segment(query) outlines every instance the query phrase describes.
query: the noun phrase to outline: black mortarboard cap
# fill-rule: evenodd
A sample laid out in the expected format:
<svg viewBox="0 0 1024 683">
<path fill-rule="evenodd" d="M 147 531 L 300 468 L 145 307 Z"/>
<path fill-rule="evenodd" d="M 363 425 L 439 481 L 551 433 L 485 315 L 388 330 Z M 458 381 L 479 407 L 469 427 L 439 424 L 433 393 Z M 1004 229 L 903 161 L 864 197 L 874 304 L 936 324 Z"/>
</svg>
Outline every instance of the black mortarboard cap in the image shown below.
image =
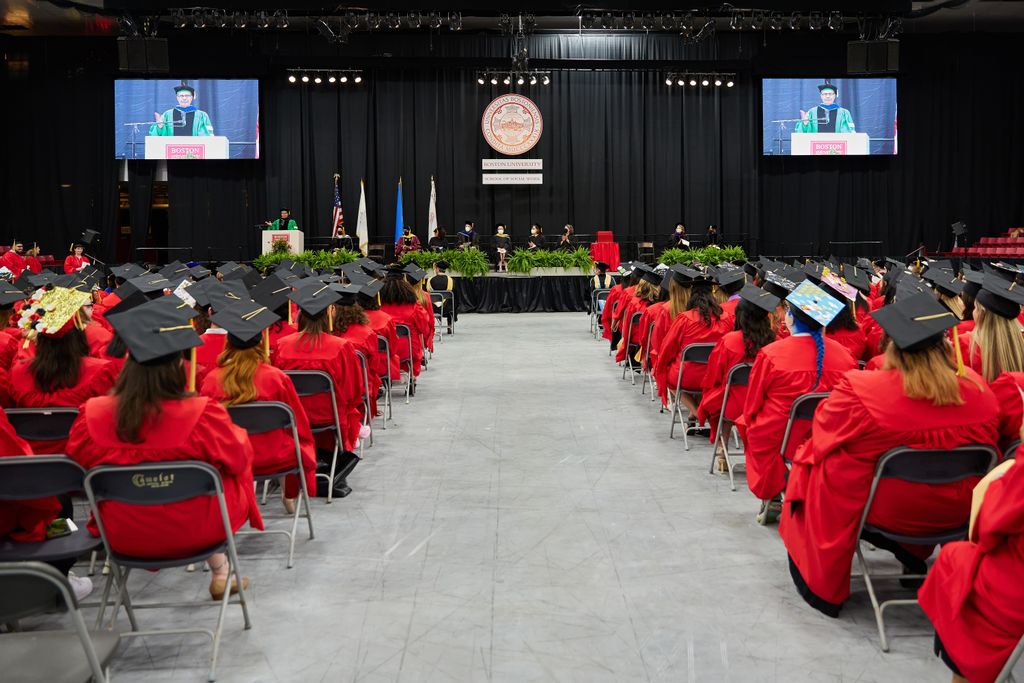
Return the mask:
<svg viewBox="0 0 1024 683">
<path fill-rule="evenodd" d="M 11 308 L 15 303 L 27 299 L 27 294 L 23 290 L 6 283 L 0 283 L 0 308 Z"/>
<path fill-rule="evenodd" d="M 914 351 L 935 343 L 946 330 L 956 326 L 960 321 L 958 317 L 947 309 L 932 296 L 927 293 L 919 293 L 872 312 L 872 316 L 885 331 L 896 347 L 904 351 Z"/>
<path fill-rule="evenodd" d="M 952 271 L 953 269 L 952 261 L 949 259 L 942 259 L 938 260 L 929 260 L 926 262 L 927 270 L 931 270 L 935 269 Z"/>
<path fill-rule="evenodd" d="M 343 305 L 348 306 L 355 304 L 357 295 L 361 292 L 361 287 L 356 285 L 335 283 L 330 283 L 330 288 L 341 296 L 339 303 Z"/>
<path fill-rule="evenodd" d="M 193 328 L 188 318 L 176 312 L 174 308 L 161 300 L 155 300 L 141 305 L 119 315 L 108 315 L 107 319 L 124 342 L 135 361 L 144 363 L 174 355 L 188 349 L 202 345 L 202 340 Z"/>
<path fill-rule="evenodd" d="M 988 274 L 995 275 L 1009 282 L 1015 281 L 1020 273 L 1019 269 L 1015 266 L 1001 262 L 989 263 L 983 262 L 982 267 L 984 273 Z"/>
<path fill-rule="evenodd" d="M 134 291 L 138 291 L 152 298 L 162 295 L 164 289 L 169 288 L 173 289 L 177 283 L 173 283 L 166 278 L 156 273 L 150 273 L 137 277 L 131 278 L 121 285 L 117 290 L 120 296 L 123 298 Z"/>
<path fill-rule="evenodd" d="M 111 268 L 111 273 L 117 278 L 127 280 L 144 275 L 149 271 L 133 263 L 127 263 Z"/>
<path fill-rule="evenodd" d="M 248 290 L 258 285 L 263 279 L 259 271 L 250 268 L 241 279 L 242 282 Z"/>
<path fill-rule="evenodd" d="M 739 270 L 730 270 L 722 271 L 720 270 L 715 279 L 718 285 L 723 288 L 733 286 L 744 281 L 745 279 L 743 271 Z"/>
<path fill-rule="evenodd" d="M 414 263 L 409 263 L 404 268 L 405 272 L 413 284 L 418 284 L 426 277 L 427 272 Z"/>
<path fill-rule="evenodd" d="M 358 266 L 357 269 L 344 272 L 345 277 L 351 284 L 360 285 L 364 285 L 375 279 L 364 273 Z"/>
<path fill-rule="evenodd" d="M 960 280 L 956 279 L 951 271 L 932 268 L 929 268 L 924 275 L 923 279 L 931 283 L 937 289 L 946 296 L 953 297 L 958 295 L 964 290 L 964 284 Z"/>
<path fill-rule="evenodd" d="M 602 261 L 595 261 L 594 265 L 598 270 L 603 271 L 607 271 L 610 267 L 610 265 Z"/>
<path fill-rule="evenodd" d="M 905 275 L 898 280 L 896 284 L 896 299 L 901 300 L 913 297 L 919 293 L 924 292 L 925 290 L 920 280 L 916 277 L 912 275 Z"/>
<path fill-rule="evenodd" d="M 230 279 L 239 278 L 243 276 L 245 272 L 245 268 L 244 266 L 233 261 L 229 261 L 221 264 L 217 267 L 217 271 L 225 280 Z"/>
<path fill-rule="evenodd" d="M 739 295 L 741 299 L 753 304 L 768 313 L 775 311 L 781 302 L 780 298 L 771 293 L 751 284 L 747 284 L 740 290 Z"/>
<path fill-rule="evenodd" d="M 276 310 L 288 301 L 288 295 L 292 291 L 292 287 L 276 275 L 271 274 L 249 292 L 252 299 L 272 310 Z"/>
<path fill-rule="evenodd" d="M 340 299 L 340 295 L 327 284 L 319 283 L 319 287 L 304 287 L 289 294 L 289 299 L 295 302 L 301 310 L 311 317 L 316 317 L 323 313 L 330 305 L 335 303 Z"/>
<path fill-rule="evenodd" d="M 682 264 L 675 264 L 669 269 L 678 284 L 686 286 L 691 286 L 695 278 L 701 275 L 699 272 Z"/>
<path fill-rule="evenodd" d="M 965 280 L 962 294 L 963 293 L 969 296 L 976 296 L 980 289 L 983 283 L 985 275 L 981 271 L 965 270 L 964 275 Z"/>
<path fill-rule="evenodd" d="M 159 274 L 170 280 L 175 281 L 176 283 L 190 276 L 189 267 L 178 260 L 176 260 L 159 270 Z"/>
<path fill-rule="evenodd" d="M 269 307 L 254 301 L 247 301 L 232 304 L 212 316 L 211 321 L 228 332 L 228 340 L 232 346 L 240 349 L 251 348 L 260 342 L 263 330 L 281 319 Z"/>
<path fill-rule="evenodd" d="M 660 285 L 662 278 L 661 274 L 653 269 L 647 268 L 641 272 L 641 279 L 653 285 Z"/>
<path fill-rule="evenodd" d="M 829 89 L 838 94 L 838 87 L 830 82 L 826 82 L 816 86 L 820 92 L 826 89 Z"/>
<path fill-rule="evenodd" d="M 873 266 L 870 260 L 864 257 L 859 257 L 856 263 L 856 267 L 867 270 L 871 270 Z"/>
<path fill-rule="evenodd" d="M 383 283 L 378 280 L 372 280 L 360 287 L 359 294 L 364 297 L 371 300 L 376 300 L 378 294 L 383 287 Z"/>
<path fill-rule="evenodd" d="M 870 292 L 870 279 L 867 271 L 858 267 L 850 266 L 844 267 L 843 276 L 847 283 L 862 293 L 866 294 Z"/>
<path fill-rule="evenodd" d="M 195 92 L 194 88 L 183 81 L 178 85 L 174 86 L 174 90 L 175 94 L 182 91 L 186 91 L 194 96 Z"/>
<path fill-rule="evenodd" d="M 189 275 L 194 279 L 198 281 L 210 276 L 213 273 L 208 269 L 201 265 L 189 266 Z"/>
<path fill-rule="evenodd" d="M 36 288 L 32 283 L 31 279 L 34 274 L 26 268 L 12 283 L 13 287 L 21 290 L 26 293 L 31 291 Z"/>
<path fill-rule="evenodd" d="M 976 299 L 985 308 L 1005 318 L 1015 318 L 1020 315 L 1021 307 L 1024 303 L 1024 286 L 1017 285 L 1016 282 L 1009 282 L 999 277 L 990 274 L 985 276 L 981 289 L 978 293 Z"/>
<path fill-rule="evenodd" d="M 42 287 L 57 280 L 58 276 L 57 274 L 51 271 L 44 271 L 37 274 L 29 274 L 29 281 L 34 288 Z"/>
<path fill-rule="evenodd" d="M 137 290 L 123 297 L 118 295 L 121 300 L 115 305 L 107 310 L 104 317 L 109 319 L 110 317 L 118 315 L 150 301 L 146 296 Z"/>
</svg>

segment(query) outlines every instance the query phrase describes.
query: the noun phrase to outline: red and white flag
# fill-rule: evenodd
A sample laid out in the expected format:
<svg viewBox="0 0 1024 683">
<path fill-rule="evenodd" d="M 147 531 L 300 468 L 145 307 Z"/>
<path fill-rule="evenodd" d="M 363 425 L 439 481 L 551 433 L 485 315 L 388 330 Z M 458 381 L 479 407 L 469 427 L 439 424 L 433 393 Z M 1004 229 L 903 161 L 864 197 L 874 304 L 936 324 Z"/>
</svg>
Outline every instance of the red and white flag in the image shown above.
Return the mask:
<svg viewBox="0 0 1024 683">
<path fill-rule="evenodd" d="M 344 219 L 340 193 L 339 188 L 340 175 L 336 173 L 334 176 L 334 197 L 332 217 L 332 238 L 337 238 L 341 230 L 344 226 Z"/>
</svg>

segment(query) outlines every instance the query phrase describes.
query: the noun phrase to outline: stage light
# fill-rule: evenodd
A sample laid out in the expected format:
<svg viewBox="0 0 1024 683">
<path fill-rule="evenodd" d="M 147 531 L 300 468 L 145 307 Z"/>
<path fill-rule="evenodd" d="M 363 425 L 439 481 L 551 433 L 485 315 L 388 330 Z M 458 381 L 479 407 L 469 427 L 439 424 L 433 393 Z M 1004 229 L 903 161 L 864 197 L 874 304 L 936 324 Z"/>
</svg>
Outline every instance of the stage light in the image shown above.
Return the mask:
<svg viewBox="0 0 1024 683">
<path fill-rule="evenodd" d="M 684 78 L 679 78 L 677 81 L 677 85 L 679 86 L 683 86 L 687 83 L 686 82 Z"/>
<path fill-rule="evenodd" d="M 328 82 L 332 84 L 336 82 L 337 80 L 336 76 L 332 74 L 328 77 Z"/>
<path fill-rule="evenodd" d="M 827 26 L 831 31 L 839 31 L 843 29 L 843 18 L 840 12 L 836 11 L 830 12 L 830 14 Z"/>
<path fill-rule="evenodd" d="M 742 13 L 738 12 L 733 12 L 733 13 L 730 19 L 729 24 L 730 29 L 735 30 L 742 30 L 743 20 Z"/>
<path fill-rule="evenodd" d="M 602 17 L 602 28 L 606 29 L 610 29 L 614 28 L 615 22 L 615 18 L 612 12 L 605 12 Z"/>
<path fill-rule="evenodd" d="M 809 15 L 808 26 L 811 31 L 820 30 L 824 24 L 824 19 L 822 13 L 818 11 L 812 11 Z"/>
<path fill-rule="evenodd" d="M 587 12 L 582 15 L 581 20 L 581 24 L 582 28 L 587 29 L 591 29 L 595 26 L 596 18 L 593 13 Z"/>
<path fill-rule="evenodd" d="M 358 15 L 354 11 L 350 11 L 345 14 L 344 19 L 344 25 L 350 29 L 354 29 L 358 27 L 360 20 Z"/>
<path fill-rule="evenodd" d="M 462 30 L 463 26 L 463 21 L 461 13 L 455 13 L 449 15 L 449 24 L 450 30 L 454 31 L 458 31 Z"/>
<path fill-rule="evenodd" d="M 731 89 L 734 85 L 734 81 L 730 79 L 726 82 L 726 86 Z"/>
<path fill-rule="evenodd" d="M 550 83 L 550 77 L 546 74 L 543 78 L 543 82 L 542 80 L 543 85 L 549 85 Z"/>
<path fill-rule="evenodd" d="M 802 19 L 802 15 L 798 12 L 793 12 L 788 21 L 788 28 L 791 30 L 798 30 L 800 27 Z"/>
<path fill-rule="evenodd" d="M 428 16 L 428 26 L 432 29 L 439 29 L 442 23 L 442 20 L 438 12 L 431 11 Z"/>
<path fill-rule="evenodd" d="M 532 75 L 530 79 L 530 84 L 532 85 L 536 85 L 538 81 L 538 80 L 536 75 Z"/>
<path fill-rule="evenodd" d="M 269 28 L 270 24 L 270 20 L 269 16 L 266 11 L 260 10 L 256 16 L 256 23 L 259 28 L 265 29 Z"/>
<path fill-rule="evenodd" d="M 358 84 L 362 82 L 363 78 L 360 74 L 356 74 L 353 80 L 355 82 L 354 83 Z"/>
<path fill-rule="evenodd" d="M 317 84 L 323 83 L 322 82 L 322 78 L 318 75 L 314 77 L 314 83 Z"/>
<path fill-rule="evenodd" d="M 710 82 L 708 78 L 705 77 L 701 82 L 701 86 L 705 87 L 709 86 Z"/>
<path fill-rule="evenodd" d="M 716 77 L 714 83 L 714 84 L 716 87 L 720 87 L 722 85 L 722 81 L 721 78 Z"/>
<path fill-rule="evenodd" d="M 343 73 L 339 81 L 343 84 L 347 83 L 348 81 L 348 75 Z"/>
<path fill-rule="evenodd" d="M 381 24 L 381 20 L 380 16 L 376 13 L 367 13 L 366 17 L 366 21 L 367 27 L 371 30 L 376 30 L 380 28 Z"/>
<path fill-rule="evenodd" d="M 524 85 L 525 83 L 525 78 L 521 75 L 520 75 L 517 80 L 517 84 L 520 85 Z"/>
<path fill-rule="evenodd" d="M 643 13 L 641 19 L 641 28 L 646 31 L 651 31 L 654 27 L 654 17 L 652 13 Z"/>
<path fill-rule="evenodd" d="M 288 77 L 288 81 L 291 83 L 295 83 L 297 80 L 296 76 L 294 74 L 290 74 Z"/>
<path fill-rule="evenodd" d="M 309 76 L 304 74 L 303 76 L 302 74 L 301 81 L 304 83 L 308 83 L 310 79 L 309 80 Z"/>
<path fill-rule="evenodd" d="M 686 31 L 692 31 L 694 26 L 694 15 L 692 11 L 688 11 L 683 17 L 680 23 L 681 30 Z"/>
<path fill-rule="evenodd" d="M 191 23 L 194 28 L 204 28 L 206 24 L 204 13 L 200 9 L 195 9 L 191 14 Z"/>
<path fill-rule="evenodd" d="M 401 28 L 402 22 L 401 17 L 395 12 L 389 12 L 387 16 L 388 18 L 388 24 L 392 29 L 397 30 Z"/>
<path fill-rule="evenodd" d="M 673 82 L 671 76 L 669 76 L 665 78 L 665 84 L 668 86 L 672 86 Z"/>
<path fill-rule="evenodd" d="M 286 11 L 282 10 L 278 10 L 274 12 L 273 17 L 278 28 L 283 29 L 287 29 L 290 23 Z"/>
<path fill-rule="evenodd" d="M 635 26 L 635 13 L 631 12 L 625 12 L 622 17 L 622 25 L 623 29 L 628 30 L 632 30 Z"/>
<path fill-rule="evenodd" d="M 492 75 L 490 82 L 493 86 L 498 84 L 498 79 L 496 75 Z"/>
<path fill-rule="evenodd" d="M 691 78 L 689 81 L 689 85 L 693 87 L 694 87 L 697 85 L 697 81 L 696 79 L 691 77 Z"/>
<path fill-rule="evenodd" d="M 511 83 L 511 77 L 509 76 L 505 76 L 503 80 L 503 84 L 508 85 Z"/>
<path fill-rule="evenodd" d="M 759 31 L 763 29 L 765 24 L 765 13 L 762 11 L 758 11 L 753 13 L 750 20 L 751 28 L 756 31 Z"/>
<path fill-rule="evenodd" d="M 417 12 L 409 12 L 406 19 L 407 23 L 410 28 L 420 28 L 422 25 L 423 18 L 421 14 Z"/>
<path fill-rule="evenodd" d="M 781 31 L 783 27 L 783 23 L 782 14 L 778 12 L 772 12 L 769 17 L 768 22 L 768 26 L 769 30 L 776 31 Z"/>
<path fill-rule="evenodd" d="M 172 25 L 176 28 L 183 28 L 187 26 L 187 21 L 182 10 L 177 9 L 172 11 Z"/>
<path fill-rule="evenodd" d="M 477 78 L 477 81 L 479 85 L 484 85 L 486 81 L 484 75 L 480 74 Z"/>
</svg>

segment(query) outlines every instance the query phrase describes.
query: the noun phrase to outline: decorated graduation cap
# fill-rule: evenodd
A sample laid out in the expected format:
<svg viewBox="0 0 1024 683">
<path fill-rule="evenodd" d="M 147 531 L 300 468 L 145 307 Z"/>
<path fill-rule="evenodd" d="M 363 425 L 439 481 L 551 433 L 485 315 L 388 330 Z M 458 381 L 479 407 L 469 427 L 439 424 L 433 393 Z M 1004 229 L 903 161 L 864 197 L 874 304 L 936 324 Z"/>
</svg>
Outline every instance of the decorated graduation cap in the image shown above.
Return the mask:
<svg viewBox="0 0 1024 683">
<path fill-rule="evenodd" d="M 340 295 L 327 284 L 319 283 L 317 287 L 311 286 L 298 289 L 289 294 L 289 299 L 295 302 L 304 313 L 311 317 L 318 317 L 326 311 L 329 306 L 335 303 L 340 299 Z"/>
<path fill-rule="evenodd" d="M 39 292 L 22 308 L 17 325 L 29 339 L 39 334 L 57 338 L 65 336 L 73 327 L 83 327 L 78 314 L 83 305 L 91 300 L 90 293 L 61 287 L 49 287 Z"/>
<path fill-rule="evenodd" d="M 1010 282 L 993 275 L 986 275 L 981 288 L 976 297 L 977 301 L 986 309 L 1005 318 L 1016 318 L 1020 315 L 1021 307 L 1024 303 L 1024 286 L 1017 285 L 1016 282 Z"/>
<path fill-rule="evenodd" d="M 673 279 L 679 284 L 685 286 L 691 286 L 696 278 L 702 275 L 700 272 L 682 264 L 675 264 L 669 269 L 673 276 Z"/>
<path fill-rule="evenodd" d="M 659 272 L 651 268 L 644 268 L 641 272 L 641 279 L 650 284 L 660 286 L 663 278 Z"/>
<path fill-rule="evenodd" d="M 1010 264 L 999 262 L 993 263 L 982 263 L 983 273 L 994 275 L 1011 282 L 1016 280 L 1020 272 L 1019 268 Z"/>
<path fill-rule="evenodd" d="M 190 276 L 190 270 L 188 266 L 177 260 L 174 261 L 158 271 L 159 274 L 172 281 L 179 281 L 182 279 Z"/>
<path fill-rule="evenodd" d="M 844 309 L 844 304 L 808 280 L 804 280 L 785 298 L 791 308 L 798 310 L 823 327 L 827 326 Z"/>
<path fill-rule="evenodd" d="M 180 352 L 202 345 L 202 340 L 193 328 L 189 318 L 196 312 L 188 307 L 176 308 L 181 302 L 167 298 L 148 302 L 118 315 L 108 315 L 107 319 L 127 347 L 130 355 L 137 363 L 161 363 L 177 356 Z"/>
<path fill-rule="evenodd" d="M 781 302 L 781 299 L 773 294 L 752 284 L 747 284 L 738 292 L 741 300 L 746 301 L 756 306 L 767 314 L 775 311 Z"/>
<path fill-rule="evenodd" d="M 820 283 L 825 291 L 830 294 L 835 294 L 839 300 L 852 302 L 857 300 L 857 290 L 835 273 L 825 269 L 821 273 Z"/>
<path fill-rule="evenodd" d="M 176 96 L 180 92 L 184 91 L 194 96 L 195 94 L 195 89 L 184 81 L 179 82 L 181 83 L 173 87 Z"/>
<path fill-rule="evenodd" d="M 946 296 L 954 297 L 960 294 L 964 288 L 964 283 L 956 278 L 951 271 L 929 268 L 923 277 L 924 280 L 930 282 L 932 286 Z"/>
<path fill-rule="evenodd" d="M 945 331 L 956 326 L 960 322 L 958 317 L 927 293 L 920 293 L 884 307 L 871 313 L 872 316 L 885 331 L 896 347 L 903 351 L 913 351 L 925 348 L 941 340 Z"/>
<path fill-rule="evenodd" d="M 292 291 L 292 287 L 274 274 L 271 274 L 260 282 L 258 285 L 250 290 L 250 295 L 252 299 L 272 310 L 276 310 L 287 302 L 289 293 Z"/>
<path fill-rule="evenodd" d="M 255 347 L 262 339 L 262 331 L 281 319 L 266 306 L 254 301 L 234 303 L 216 314 L 210 318 L 217 326 L 227 330 L 227 341 L 234 347 L 238 349 L 245 349 Z"/>
<path fill-rule="evenodd" d="M 127 280 L 144 275 L 149 271 L 133 263 L 127 263 L 111 268 L 111 273 L 117 278 Z"/>
<path fill-rule="evenodd" d="M 771 270 L 766 272 L 764 287 L 765 289 L 781 299 L 786 297 L 797 288 L 798 284 L 802 279 L 803 273 L 795 269 L 785 268 L 777 270 Z M 801 277 L 799 278 L 795 277 L 798 272 Z"/>
</svg>

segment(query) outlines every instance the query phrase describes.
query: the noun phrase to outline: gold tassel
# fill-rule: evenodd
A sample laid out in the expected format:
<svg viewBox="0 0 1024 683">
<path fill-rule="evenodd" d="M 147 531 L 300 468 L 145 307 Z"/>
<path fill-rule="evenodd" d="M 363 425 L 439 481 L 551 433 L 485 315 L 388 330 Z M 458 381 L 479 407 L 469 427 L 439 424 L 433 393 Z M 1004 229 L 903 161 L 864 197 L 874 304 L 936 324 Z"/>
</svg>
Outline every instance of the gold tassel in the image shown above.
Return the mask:
<svg viewBox="0 0 1024 683">
<path fill-rule="evenodd" d="M 961 347 L 960 347 L 957 327 L 953 327 L 953 341 L 955 356 L 957 367 L 957 375 L 961 377 L 965 376 L 966 373 L 962 355 Z"/>
<path fill-rule="evenodd" d="M 262 332 L 263 339 L 264 355 L 264 360 L 269 362 L 270 354 L 270 347 L 269 330 L 265 328 Z"/>
<path fill-rule="evenodd" d="M 290 325 L 294 324 L 292 304 L 289 300 L 287 311 L 288 309 L 288 324 Z"/>
<path fill-rule="evenodd" d="M 328 329 L 329 333 L 333 333 L 334 329 L 333 320 L 333 304 L 328 307 L 327 311 L 328 319 Z"/>
<path fill-rule="evenodd" d="M 196 368 L 197 358 L 196 347 L 190 348 L 190 365 L 188 379 L 188 392 L 195 392 L 196 384 Z"/>
</svg>

